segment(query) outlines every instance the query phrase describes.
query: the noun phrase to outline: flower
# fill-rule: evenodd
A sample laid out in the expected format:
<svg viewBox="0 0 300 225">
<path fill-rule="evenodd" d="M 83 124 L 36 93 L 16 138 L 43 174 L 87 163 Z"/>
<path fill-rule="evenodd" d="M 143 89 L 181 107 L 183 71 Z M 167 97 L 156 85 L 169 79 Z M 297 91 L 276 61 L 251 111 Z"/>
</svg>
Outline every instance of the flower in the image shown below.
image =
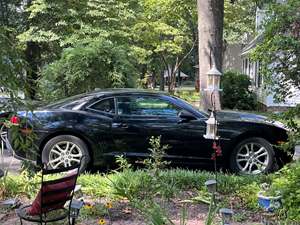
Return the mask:
<svg viewBox="0 0 300 225">
<path fill-rule="evenodd" d="M 213 144 L 212 148 L 214 149 L 218 149 L 216 148 L 218 147 L 216 141 L 214 141 Z"/>
<path fill-rule="evenodd" d="M 221 146 L 217 146 L 216 150 L 215 151 L 217 156 L 221 156 L 222 154 Z"/>
<path fill-rule="evenodd" d="M 98 222 L 99 225 L 103 225 L 107 223 L 106 222 L 105 219 L 99 219 Z"/>
<path fill-rule="evenodd" d="M 92 209 L 93 207 L 94 206 L 89 203 L 86 203 L 84 207 L 87 209 Z"/>
<path fill-rule="evenodd" d="M 10 122 L 14 125 L 18 126 L 20 122 L 20 121 L 19 117 L 18 117 L 14 115 L 14 116 L 11 117 Z"/>
<path fill-rule="evenodd" d="M 211 157 L 211 160 L 216 160 L 216 156 L 214 152 Z"/>
<path fill-rule="evenodd" d="M 106 208 L 111 209 L 112 207 L 112 203 L 110 202 L 108 202 L 105 204 Z"/>
</svg>

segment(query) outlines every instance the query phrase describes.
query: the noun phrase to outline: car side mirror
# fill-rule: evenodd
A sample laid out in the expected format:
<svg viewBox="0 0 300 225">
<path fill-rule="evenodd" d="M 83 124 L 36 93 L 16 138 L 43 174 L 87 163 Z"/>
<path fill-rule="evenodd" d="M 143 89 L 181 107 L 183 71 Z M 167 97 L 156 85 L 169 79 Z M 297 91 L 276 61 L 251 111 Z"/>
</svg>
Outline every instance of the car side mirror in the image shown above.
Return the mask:
<svg viewBox="0 0 300 225">
<path fill-rule="evenodd" d="M 187 111 L 183 110 L 184 111 L 181 111 L 178 115 L 180 119 L 179 123 L 186 122 L 188 122 L 192 120 L 196 120 L 197 119 L 194 115 Z"/>
</svg>

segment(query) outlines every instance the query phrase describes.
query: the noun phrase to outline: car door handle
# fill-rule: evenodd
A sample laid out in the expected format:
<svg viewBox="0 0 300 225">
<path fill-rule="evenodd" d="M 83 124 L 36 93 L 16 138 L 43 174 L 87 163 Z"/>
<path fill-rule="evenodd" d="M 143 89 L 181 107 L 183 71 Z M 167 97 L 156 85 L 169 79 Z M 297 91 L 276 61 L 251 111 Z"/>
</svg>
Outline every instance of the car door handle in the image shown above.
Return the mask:
<svg viewBox="0 0 300 225">
<path fill-rule="evenodd" d="M 128 128 L 128 125 L 124 123 L 112 123 L 112 128 Z"/>
</svg>

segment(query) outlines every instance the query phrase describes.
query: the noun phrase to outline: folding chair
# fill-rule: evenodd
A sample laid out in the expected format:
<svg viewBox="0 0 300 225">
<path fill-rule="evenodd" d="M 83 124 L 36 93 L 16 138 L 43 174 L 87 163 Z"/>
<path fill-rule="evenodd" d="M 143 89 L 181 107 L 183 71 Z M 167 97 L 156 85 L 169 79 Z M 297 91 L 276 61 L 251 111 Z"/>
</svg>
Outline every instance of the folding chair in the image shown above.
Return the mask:
<svg viewBox="0 0 300 225">
<path fill-rule="evenodd" d="M 33 222 L 38 222 L 42 225 L 43 223 L 46 224 L 50 222 L 54 222 L 68 218 L 68 223 L 71 224 L 71 204 L 73 197 L 74 192 L 81 163 L 81 160 L 80 163 L 76 165 L 70 167 L 55 169 L 42 169 L 42 175 L 41 188 L 36 198 L 32 204 L 28 205 L 21 206 L 16 212 L 20 219 L 21 225 L 23 220 Z M 69 171 L 69 174 L 53 179 L 49 180 L 44 176 L 65 173 Z M 72 224 L 75 224 L 74 218 L 72 218 Z M 69 201 L 69 205 L 65 207 L 67 201 Z"/>
</svg>

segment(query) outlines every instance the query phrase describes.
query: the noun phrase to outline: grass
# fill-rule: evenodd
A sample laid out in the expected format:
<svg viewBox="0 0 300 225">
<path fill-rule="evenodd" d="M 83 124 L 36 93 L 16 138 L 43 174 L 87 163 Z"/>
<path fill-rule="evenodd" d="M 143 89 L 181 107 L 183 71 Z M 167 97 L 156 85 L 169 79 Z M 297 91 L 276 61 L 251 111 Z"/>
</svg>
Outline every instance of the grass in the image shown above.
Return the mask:
<svg viewBox="0 0 300 225">
<path fill-rule="evenodd" d="M 185 196 L 183 200 L 195 202 L 205 202 L 209 201 L 209 194 L 204 184 L 209 179 L 214 179 L 216 175 L 211 172 L 203 171 L 197 171 L 178 169 L 160 170 L 157 177 L 146 170 L 136 170 L 126 169 L 122 172 L 112 172 L 109 174 L 84 174 L 79 177 L 78 183 L 82 185 L 83 194 L 90 199 L 99 199 L 103 198 L 115 201 L 125 198 L 135 202 L 141 202 L 148 198 L 155 198 L 170 199 Z M 283 200 L 285 207 L 282 215 L 286 214 L 286 211 L 290 212 L 289 218 L 295 219 L 299 219 L 297 205 L 300 200 L 298 195 L 299 189 L 300 162 L 299 160 L 284 168 L 281 172 L 269 175 L 251 176 L 240 176 L 229 174 L 217 173 L 218 181 L 219 203 L 221 207 L 228 207 L 232 205 L 236 211 L 242 211 L 242 214 L 235 215 L 242 220 L 244 211 L 259 212 L 260 210 L 257 203 L 257 194 L 260 190 L 260 185 L 265 182 L 269 183 L 273 183 L 276 190 L 281 190 L 283 194 Z M 0 199 L 21 196 L 26 196 L 31 199 L 35 196 L 40 186 L 40 176 L 38 175 L 28 179 L 26 172 L 20 175 L 9 175 L 4 179 L 0 179 Z M 192 193 L 192 196 L 186 197 L 184 193 Z"/>
<path fill-rule="evenodd" d="M 171 170 L 164 170 L 160 172 L 160 180 L 156 181 L 158 185 L 153 185 L 153 179 L 146 170 L 135 170 L 137 171 L 128 170 L 123 172 L 113 173 L 105 175 L 101 174 L 84 174 L 79 177 L 78 182 L 82 187 L 84 194 L 94 198 L 104 197 L 115 198 L 121 198 L 130 195 L 136 198 L 146 195 L 148 191 L 154 191 L 156 195 L 161 195 L 169 197 L 174 197 L 177 193 L 190 190 L 193 190 L 197 193 L 207 194 L 206 189 L 204 184 L 206 180 L 214 178 L 214 173 L 203 171 L 194 171 L 179 169 L 173 169 Z M 218 173 L 218 178 L 219 184 L 218 188 L 220 193 L 224 196 L 224 200 L 229 197 L 237 194 L 242 197 L 246 197 L 245 201 L 248 202 L 253 200 L 247 196 L 252 190 L 256 190 L 261 182 L 268 180 L 268 176 L 240 176 Z M 32 178 L 27 178 L 25 173 L 21 175 L 8 175 L 5 182 L 2 180 L 0 184 L 0 188 L 2 191 L 2 198 L 14 197 L 21 194 L 26 195 L 31 199 L 39 189 L 39 177 L 38 175 Z M 155 190 L 149 190 L 150 187 L 154 187 Z M 251 187 L 248 191 L 245 187 Z"/>
<path fill-rule="evenodd" d="M 200 96 L 199 92 L 197 92 L 194 90 L 179 90 L 175 92 L 175 95 L 182 99 L 183 99 L 188 102 L 192 104 L 195 102 L 199 102 L 200 100 Z"/>
</svg>

